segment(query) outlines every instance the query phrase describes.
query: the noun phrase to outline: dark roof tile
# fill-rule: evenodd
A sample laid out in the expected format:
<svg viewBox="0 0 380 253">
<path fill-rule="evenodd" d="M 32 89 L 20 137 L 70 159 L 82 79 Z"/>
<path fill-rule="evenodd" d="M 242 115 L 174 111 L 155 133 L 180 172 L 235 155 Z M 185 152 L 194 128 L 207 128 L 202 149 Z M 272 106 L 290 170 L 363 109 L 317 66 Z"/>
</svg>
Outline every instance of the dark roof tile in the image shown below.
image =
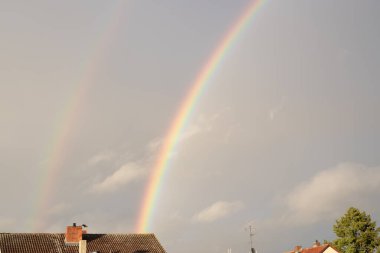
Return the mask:
<svg viewBox="0 0 380 253">
<path fill-rule="evenodd" d="M 82 239 L 87 240 L 87 252 L 111 253 L 166 253 L 154 234 L 84 234 Z M 0 247 L 1 253 L 34 253 L 38 252 L 49 253 L 78 253 L 79 249 L 78 245 L 67 245 L 64 241 L 64 233 L 0 233 Z"/>
</svg>

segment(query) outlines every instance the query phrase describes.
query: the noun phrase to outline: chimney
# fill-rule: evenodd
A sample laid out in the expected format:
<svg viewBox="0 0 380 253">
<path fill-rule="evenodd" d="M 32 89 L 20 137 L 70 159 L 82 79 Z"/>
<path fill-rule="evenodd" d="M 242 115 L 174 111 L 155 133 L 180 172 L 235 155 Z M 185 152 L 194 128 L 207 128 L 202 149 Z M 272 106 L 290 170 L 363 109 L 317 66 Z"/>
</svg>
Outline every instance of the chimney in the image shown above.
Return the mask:
<svg viewBox="0 0 380 253">
<path fill-rule="evenodd" d="M 296 247 L 295 245 L 294 252 L 296 253 L 300 253 L 302 250 L 302 246 L 298 245 Z"/>
<path fill-rule="evenodd" d="M 87 234 L 87 232 L 88 226 L 86 224 L 82 224 L 82 234 Z"/>
<path fill-rule="evenodd" d="M 319 241 L 317 239 L 313 244 L 313 248 L 316 247 L 320 246 L 321 245 Z"/>
<path fill-rule="evenodd" d="M 87 241 L 85 240 L 80 240 L 79 243 L 79 253 L 87 253 Z"/>
<path fill-rule="evenodd" d="M 82 226 L 76 226 L 76 223 L 73 223 L 73 226 L 67 226 L 66 228 L 65 239 L 65 243 L 68 244 L 78 244 L 82 239 L 83 230 L 82 232 Z"/>
</svg>

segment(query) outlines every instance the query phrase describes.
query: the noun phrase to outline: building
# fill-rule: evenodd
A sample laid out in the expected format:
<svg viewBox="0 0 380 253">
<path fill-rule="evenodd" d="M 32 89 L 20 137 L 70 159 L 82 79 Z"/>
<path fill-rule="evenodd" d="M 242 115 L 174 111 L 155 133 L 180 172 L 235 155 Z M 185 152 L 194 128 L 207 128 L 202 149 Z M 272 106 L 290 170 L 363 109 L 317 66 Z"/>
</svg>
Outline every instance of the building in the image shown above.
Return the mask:
<svg viewBox="0 0 380 253">
<path fill-rule="evenodd" d="M 0 233 L 0 253 L 167 253 L 157 239 L 154 234 L 90 234 L 81 226 L 77 226 L 75 223 L 71 226 L 67 226 L 66 233 Z"/>
<path fill-rule="evenodd" d="M 287 253 L 339 253 L 338 251 L 328 244 L 323 244 L 322 246 L 318 240 L 316 240 L 311 248 L 302 248 L 302 246 L 296 246 L 294 249 L 294 250 L 286 252 Z"/>
</svg>

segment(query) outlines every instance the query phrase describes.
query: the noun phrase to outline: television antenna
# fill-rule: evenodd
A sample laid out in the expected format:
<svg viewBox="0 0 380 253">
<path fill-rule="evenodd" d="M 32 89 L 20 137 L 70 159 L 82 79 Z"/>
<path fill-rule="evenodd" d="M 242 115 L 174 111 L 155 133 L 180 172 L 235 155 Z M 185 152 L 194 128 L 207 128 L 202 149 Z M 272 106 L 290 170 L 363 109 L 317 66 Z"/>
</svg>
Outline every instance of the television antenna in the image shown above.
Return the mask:
<svg viewBox="0 0 380 253">
<path fill-rule="evenodd" d="M 257 252 L 253 247 L 253 236 L 255 235 L 254 231 L 254 227 L 253 229 L 252 225 L 249 225 L 249 233 L 250 239 L 251 253 L 257 253 Z"/>
</svg>

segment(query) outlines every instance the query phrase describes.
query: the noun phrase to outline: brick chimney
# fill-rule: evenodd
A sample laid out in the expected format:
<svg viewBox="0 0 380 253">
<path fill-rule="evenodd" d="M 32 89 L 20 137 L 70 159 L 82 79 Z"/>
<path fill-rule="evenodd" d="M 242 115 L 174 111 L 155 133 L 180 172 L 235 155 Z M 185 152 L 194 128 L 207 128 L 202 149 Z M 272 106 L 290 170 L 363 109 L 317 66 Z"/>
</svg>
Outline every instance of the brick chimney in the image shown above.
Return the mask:
<svg viewBox="0 0 380 253">
<path fill-rule="evenodd" d="M 82 239 L 82 233 L 83 235 L 82 226 L 76 226 L 76 222 L 75 224 L 74 222 L 72 226 L 67 226 L 66 228 L 65 239 L 65 243 L 70 244 L 79 244 L 79 243 Z"/>
<path fill-rule="evenodd" d="M 319 241 L 317 239 L 313 244 L 313 248 L 316 247 L 320 246 L 321 245 Z"/>
</svg>

